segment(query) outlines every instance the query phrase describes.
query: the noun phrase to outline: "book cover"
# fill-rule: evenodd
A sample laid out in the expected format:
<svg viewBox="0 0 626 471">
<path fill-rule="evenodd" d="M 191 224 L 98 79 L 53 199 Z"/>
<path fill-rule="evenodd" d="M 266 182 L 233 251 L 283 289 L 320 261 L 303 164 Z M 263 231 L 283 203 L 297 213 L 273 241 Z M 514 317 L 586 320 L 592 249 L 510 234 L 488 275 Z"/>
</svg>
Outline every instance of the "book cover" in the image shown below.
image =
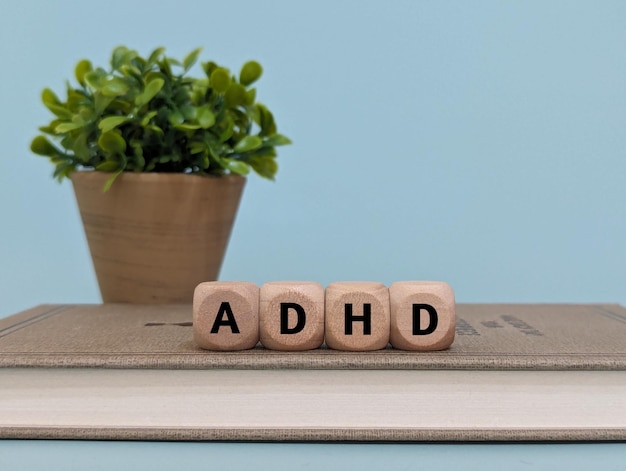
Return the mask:
<svg viewBox="0 0 626 471">
<path fill-rule="evenodd" d="M 618 305 L 496 304 L 457 304 L 456 338 L 451 348 L 445 351 L 421 353 L 406 352 L 390 348 L 371 352 L 343 352 L 324 348 L 301 352 L 283 352 L 268 350 L 262 347 L 236 352 L 213 352 L 199 349 L 192 340 L 192 314 L 190 305 L 152 305 L 105 304 L 101 305 L 54 305 L 40 306 L 0 321 L 0 367 L 75 367 L 201 369 L 211 368 L 274 369 L 494 369 L 626 369 L 626 309 Z"/>
</svg>

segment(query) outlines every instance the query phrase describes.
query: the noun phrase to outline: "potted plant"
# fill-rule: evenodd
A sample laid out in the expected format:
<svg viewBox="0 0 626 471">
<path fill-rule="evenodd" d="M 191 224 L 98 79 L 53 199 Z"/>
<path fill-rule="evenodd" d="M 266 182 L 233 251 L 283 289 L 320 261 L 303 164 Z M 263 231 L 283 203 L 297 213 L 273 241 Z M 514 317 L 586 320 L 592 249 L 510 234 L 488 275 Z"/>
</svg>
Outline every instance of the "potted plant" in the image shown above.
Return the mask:
<svg viewBox="0 0 626 471">
<path fill-rule="evenodd" d="M 88 60 L 80 60 L 75 69 L 76 87 L 68 82 L 66 100 L 61 100 L 50 88 L 43 91 L 42 102 L 55 115 L 51 122 L 39 130 L 53 139 L 40 135 L 31 142 L 31 151 L 48 158 L 55 165 L 54 176 L 60 181 L 67 177 L 72 181 L 104 302 L 173 303 L 191 301 L 194 287 L 200 282 L 217 279 L 247 174 L 251 169 L 262 177 L 273 179 L 277 169 L 275 147 L 291 143 L 289 139 L 278 133 L 273 116 L 266 106 L 256 101 L 256 89 L 251 86 L 262 75 L 262 67 L 255 61 L 246 62 L 237 76 L 212 61 L 201 63 L 205 77 L 195 78 L 186 75 L 198 60 L 200 49 L 194 50 L 180 61 L 167 57 L 163 48 L 156 49 L 147 58 L 121 45 L 113 50 L 109 70 L 93 66 Z"/>
</svg>

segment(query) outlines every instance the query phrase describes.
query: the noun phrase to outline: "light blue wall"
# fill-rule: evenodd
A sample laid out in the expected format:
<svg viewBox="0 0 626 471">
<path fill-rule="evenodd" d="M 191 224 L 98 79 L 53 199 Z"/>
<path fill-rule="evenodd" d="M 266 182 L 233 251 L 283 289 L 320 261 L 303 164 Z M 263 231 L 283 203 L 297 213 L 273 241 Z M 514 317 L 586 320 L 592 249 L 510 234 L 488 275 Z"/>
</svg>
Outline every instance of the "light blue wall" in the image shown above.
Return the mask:
<svg viewBox="0 0 626 471">
<path fill-rule="evenodd" d="M 265 65 L 258 96 L 275 112 L 280 130 L 292 138 L 295 145 L 280 150 L 280 169 L 276 183 L 250 178 L 221 277 L 261 282 L 282 279 L 308 279 L 324 283 L 355 278 L 386 282 L 405 279 L 448 280 L 461 302 L 626 302 L 626 127 L 626 2 L 620 1 L 345 1 L 149 1 L 3 0 L 0 10 L 0 135 L 3 149 L 0 164 L 0 317 L 42 302 L 99 302 L 99 294 L 69 182 L 59 186 L 51 179 L 52 165 L 28 152 L 28 143 L 50 116 L 39 100 L 40 89 L 49 86 L 61 93 L 78 59 L 85 57 L 104 65 L 113 46 L 123 43 L 144 53 L 161 44 L 175 57 L 204 45 L 202 60 L 213 59 L 235 69 L 251 57 Z"/>
</svg>

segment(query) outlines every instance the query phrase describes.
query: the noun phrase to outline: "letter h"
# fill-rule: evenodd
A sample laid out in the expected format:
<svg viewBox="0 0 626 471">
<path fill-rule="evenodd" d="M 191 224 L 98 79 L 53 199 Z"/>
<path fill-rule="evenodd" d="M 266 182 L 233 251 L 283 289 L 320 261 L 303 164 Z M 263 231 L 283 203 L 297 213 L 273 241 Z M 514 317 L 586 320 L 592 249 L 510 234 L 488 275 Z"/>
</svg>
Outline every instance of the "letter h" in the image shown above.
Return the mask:
<svg viewBox="0 0 626 471">
<path fill-rule="evenodd" d="M 363 303 L 363 316 L 357 316 L 353 315 L 352 303 L 346 303 L 345 306 L 345 335 L 352 335 L 353 333 L 352 323 L 356 321 L 363 321 L 363 335 L 371 335 L 371 303 Z"/>
</svg>

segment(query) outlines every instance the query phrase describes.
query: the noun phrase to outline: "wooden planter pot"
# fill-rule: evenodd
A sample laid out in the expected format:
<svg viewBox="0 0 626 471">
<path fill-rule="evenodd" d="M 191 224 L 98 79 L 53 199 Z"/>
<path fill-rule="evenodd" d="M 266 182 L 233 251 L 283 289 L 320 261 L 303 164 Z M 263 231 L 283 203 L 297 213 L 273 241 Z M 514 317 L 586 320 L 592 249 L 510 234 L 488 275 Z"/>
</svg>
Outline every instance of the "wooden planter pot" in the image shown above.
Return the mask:
<svg viewBox="0 0 626 471">
<path fill-rule="evenodd" d="M 104 184 L 111 174 L 93 171 L 73 172 L 71 177 L 100 289 L 103 302 L 146 303 L 191 303 L 194 289 L 199 282 L 217 280 L 245 182 L 245 178 L 233 175 L 221 177 L 206 177 L 182 174 L 138 173 L 122 173 L 107 192 L 103 192 Z"/>
</svg>

